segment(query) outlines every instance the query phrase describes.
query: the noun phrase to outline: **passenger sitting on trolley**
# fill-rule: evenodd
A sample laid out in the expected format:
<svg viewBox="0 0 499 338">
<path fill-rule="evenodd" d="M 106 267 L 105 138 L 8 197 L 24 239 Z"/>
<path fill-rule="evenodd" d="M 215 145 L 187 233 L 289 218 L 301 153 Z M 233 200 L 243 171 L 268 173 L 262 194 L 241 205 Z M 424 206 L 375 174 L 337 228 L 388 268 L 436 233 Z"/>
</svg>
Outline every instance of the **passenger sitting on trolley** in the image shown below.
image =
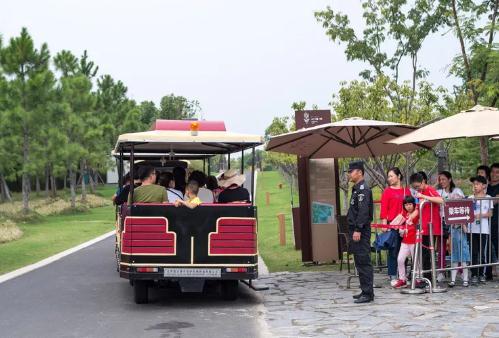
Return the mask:
<svg viewBox="0 0 499 338">
<path fill-rule="evenodd" d="M 234 169 L 230 169 L 226 171 L 218 178 L 219 184 L 224 190 L 219 194 L 218 199 L 218 203 L 246 203 L 250 202 L 250 198 L 248 190 L 242 186 L 245 181 L 245 176 L 242 174 L 238 174 L 238 171 Z"/>
<path fill-rule="evenodd" d="M 170 202 L 174 202 L 178 199 L 182 199 L 184 198 L 183 194 L 180 190 L 176 189 L 175 188 L 175 182 L 173 174 L 169 172 L 162 172 L 157 180 L 157 184 L 165 188 L 167 192 L 168 199 Z"/>
<path fill-rule="evenodd" d="M 128 197 L 128 204 L 130 205 L 133 203 L 168 203 L 167 193 L 164 187 L 155 184 L 156 180 L 156 172 L 154 167 L 149 166 L 145 166 L 139 168 L 139 177 L 142 183 L 139 187 L 135 188 L 133 194 L 133 201 L 131 193 Z"/>
<path fill-rule="evenodd" d="M 202 203 L 202 202 L 198 196 L 199 190 L 199 185 L 196 181 L 192 180 L 190 181 L 189 181 L 186 187 L 186 192 L 185 196 L 186 200 L 178 199 L 175 202 L 175 206 L 178 207 L 182 205 L 183 205 L 191 209 L 195 209 L 198 205 Z"/>
<path fill-rule="evenodd" d="M 188 181 L 194 181 L 198 183 L 199 187 L 199 191 L 198 191 L 197 195 L 202 202 L 203 203 L 214 203 L 214 196 L 213 192 L 205 187 L 207 178 L 205 174 L 202 171 L 196 170 L 189 175 L 189 177 Z M 187 197 L 185 195 L 184 200 L 187 200 Z"/>
<path fill-rule="evenodd" d="M 131 189 L 131 182 L 126 183 L 126 179 L 125 181 L 125 185 L 121 188 L 117 194 L 115 200 L 114 198 L 114 203 L 119 206 L 124 204 L 128 202 L 129 193 Z M 138 172 L 138 168 L 135 168 L 134 175 L 133 183 L 134 189 L 135 189 L 141 185 L 141 181 L 139 178 Z"/>
<path fill-rule="evenodd" d="M 211 190 L 212 193 L 214 197 L 214 202 L 218 202 L 218 197 L 221 191 L 224 189 L 220 188 L 217 178 L 214 176 L 208 176 L 207 178 L 206 185 L 207 189 Z"/>
</svg>

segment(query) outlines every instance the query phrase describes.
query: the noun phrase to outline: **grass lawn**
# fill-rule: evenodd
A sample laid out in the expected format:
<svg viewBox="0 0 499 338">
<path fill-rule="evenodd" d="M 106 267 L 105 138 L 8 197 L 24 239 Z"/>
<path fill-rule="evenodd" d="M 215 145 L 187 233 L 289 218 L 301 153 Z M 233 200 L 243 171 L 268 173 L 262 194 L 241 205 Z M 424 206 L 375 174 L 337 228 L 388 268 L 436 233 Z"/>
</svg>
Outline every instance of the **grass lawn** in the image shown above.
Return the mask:
<svg viewBox="0 0 499 338">
<path fill-rule="evenodd" d="M 70 214 L 47 216 L 43 217 L 35 222 L 20 223 L 18 225 L 24 234 L 21 239 L 11 242 L 0 244 L 0 274 L 31 264 L 84 242 L 114 229 L 114 206 L 107 206 L 105 207 L 93 208 L 86 212 Z M 110 198 L 115 190 L 114 186 L 100 187 L 97 193 L 103 197 Z"/>
<path fill-rule="evenodd" d="M 270 271 L 270 272 L 285 271 L 318 271 L 331 270 L 337 267 L 333 265 L 304 266 L 301 260 L 301 251 L 294 249 L 294 236 L 292 227 L 291 208 L 291 195 L 289 186 L 278 172 L 267 172 L 258 172 L 257 189 L 257 199 L 259 227 L 259 251 Z M 279 243 L 279 235 L 277 214 L 284 213 L 286 221 L 286 245 L 282 247 Z M 265 193 L 270 192 L 270 205 L 266 206 Z M 294 202 L 297 207 L 298 196 L 295 191 Z M 283 182 L 283 188 L 279 189 L 278 184 Z"/>
<path fill-rule="evenodd" d="M 257 199 L 259 227 L 259 251 L 270 271 L 270 272 L 287 271 L 320 271 L 331 270 L 339 268 L 339 264 L 335 265 L 330 264 L 320 265 L 304 266 L 301 260 L 301 251 L 294 250 L 294 236 L 292 227 L 291 208 L 291 196 L 290 187 L 278 172 L 268 171 L 258 173 L 257 188 Z M 286 245 L 282 247 L 279 243 L 279 235 L 277 214 L 284 213 L 286 221 Z M 380 188 L 373 188 L 373 200 L 379 200 L 381 193 Z M 265 195 L 266 191 L 270 193 L 270 205 L 266 206 Z M 296 191 L 294 193 L 294 205 L 298 207 L 298 195 Z M 375 206 L 375 221 L 379 213 L 379 206 Z M 278 184 L 283 183 L 283 188 L 279 189 Z M 343 193 L 340 194 L 341 201 L 343 201 Z"/>
</svg>

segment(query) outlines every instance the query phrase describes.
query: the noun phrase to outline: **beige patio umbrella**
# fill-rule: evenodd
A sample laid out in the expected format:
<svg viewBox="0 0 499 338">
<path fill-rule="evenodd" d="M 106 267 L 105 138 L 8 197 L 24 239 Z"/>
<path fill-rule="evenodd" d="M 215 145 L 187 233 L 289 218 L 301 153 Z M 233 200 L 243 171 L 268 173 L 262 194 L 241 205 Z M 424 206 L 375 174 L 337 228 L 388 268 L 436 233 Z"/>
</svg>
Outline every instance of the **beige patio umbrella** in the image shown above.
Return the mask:
<svg viewBox="0 0 499 338">
<path fill-rule="evenodd" d="M 313 158 L 373 157 L 406 152 L 422 148 L 429 149 L 434 146 L 437 142 L 420 142 L 403 145 L 387 144 L 386 142 L 392 139 L 408 133 L 417 128 L 409 125 L 390 122 L 371 120 L 366 120 L 359 118 L 351 118 L 340 121 L 304 129 L 272 137 L 266 146 L 266 150 L 297 155 Z"/>
<path fill-rule="evenodd" d="M 432 141 L 447 139 L 477 137 L 490 137 L 499 135 L 499 109 L 492 107 L 486 107 L 477 105 L 472 108 L 446 118 L 437 121 L 420 128 L 410 133 L 389 141 L 387 143 L 401 145 L 419 142 Z"/>
</svg>

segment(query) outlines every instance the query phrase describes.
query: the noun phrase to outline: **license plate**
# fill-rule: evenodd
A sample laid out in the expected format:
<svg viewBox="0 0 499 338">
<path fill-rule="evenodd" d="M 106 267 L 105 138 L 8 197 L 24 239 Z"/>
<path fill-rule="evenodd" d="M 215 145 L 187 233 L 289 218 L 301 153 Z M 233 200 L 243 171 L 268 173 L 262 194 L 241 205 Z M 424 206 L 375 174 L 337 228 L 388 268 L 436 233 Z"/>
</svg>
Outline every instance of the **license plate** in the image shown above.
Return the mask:
<svg viewBox="0 0 499 338">
<path fill-rule="evenodd" d="M 202 277 L 221 278 L 221 269 L 207 268 L 164 268 L 164 277 Z"/>
</svg>

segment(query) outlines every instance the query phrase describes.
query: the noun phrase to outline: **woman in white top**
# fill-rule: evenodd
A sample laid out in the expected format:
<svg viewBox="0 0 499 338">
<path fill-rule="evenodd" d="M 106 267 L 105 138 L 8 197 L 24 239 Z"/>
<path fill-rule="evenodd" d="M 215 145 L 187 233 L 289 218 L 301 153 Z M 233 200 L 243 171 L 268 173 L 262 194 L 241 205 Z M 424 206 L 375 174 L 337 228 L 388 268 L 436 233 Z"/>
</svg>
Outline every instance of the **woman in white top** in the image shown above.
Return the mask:
<svg viewBox="0 0 499 338">
<path fill-rule="evenodd" d="M 441 171 L 438 176 L 439 189 L 436 190 L 444 200 L 459 199 L 465 198 L 463 191 L 459 188 L 455 186 L 451 173 L 447 171 Z M 442 223 L 443 231 L 444 236 L 441 237 L 441 243 L 437 243 L 443 248 L 438 252 L 446 252 L 443 249 L 449 235 L 450 230 L 448 225 L 445 224 L 444 217 L 444 207 L 445 206 L 441 205 L 440 210 L 440 215 L 442 219 Z M 445 263 L 444 261 L 446 256 L 441 254 L 438 259 L 442 262 L 439 265 L 440 268 L 444 268 Z M 437 279 L 441 282 L 445 277 L 443 273 L 438 273 Z M 451 230 L 454 232 L 460 231 L 462 230 L 457 228 Z M 457 238 L 457 233 L 455 237 Z"/>
<path fill-rule="evenodd" d="M 175 180 L 173 174 L 169 172 L 164 172 L 166 173 L 161 173 L 158 180 L 158 184 L 164 187 L 167 191 L 168 200 L 171 204 L 178 200 L 183 200 L 184 196 L 182 192 L 176 189 L 175 188 Z"/>
<path fill-rule="evenodd" d="M 460 199 L 465 197 L 464 193 L 460 188 L 456 187 L 452 177 L 451 173 L 447 171 L 443 171 L 439 173 L 438 177 L 439 189 L 436 190 L 444 200 L 453 199 Z M 442 207 L 441 212 L 443 218 L 443 209 Z"/>
<path fill-rule="evenodd" d="M 444 206 L 440 205 L 440 215 L 442 220 L 443 234 L 442 242 L 438 245 L 442 245 L 447 242 L 449 234 L 451 234 L 451 266 L 455 268 L 460 265 L 465 268 L 468 265 L 470 260 L 469 256 L 470 254 L 466 235 L 463 230 L 466 227 L 461 227 L 461 225 L 450 226 L 445 224 L 444 213 Z M 451 173 L 447 171 L 441 171 L 438 176 L 439 189 L 436 190 L 444 200 L 465 198 L 463 191 L 455 186 Z M 457 274 L 457 270 L 451 270 L 451 282 L 448 283 L 450 287 L 454 287 Z M 468 286 L 468 269 L 463 269 L 463 286 Z M 439 273 L 437 279 L 439 282 L 443 281 L 445 277 L 443 273 Z M 443 263 L 438 267 L 445 267 Z M 444 260 L 445 255 L 439 259 Z"/>
</svg>

